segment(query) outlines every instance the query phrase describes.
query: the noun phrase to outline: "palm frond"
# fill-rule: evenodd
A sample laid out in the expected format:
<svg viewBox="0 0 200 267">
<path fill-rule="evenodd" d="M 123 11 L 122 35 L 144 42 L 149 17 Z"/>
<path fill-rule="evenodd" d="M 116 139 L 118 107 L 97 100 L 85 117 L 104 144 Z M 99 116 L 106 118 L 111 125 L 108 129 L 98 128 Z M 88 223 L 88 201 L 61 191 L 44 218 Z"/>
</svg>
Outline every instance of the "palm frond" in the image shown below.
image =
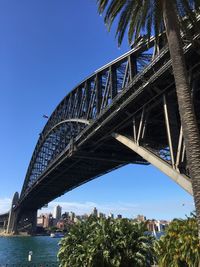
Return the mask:
<svg viewBox="0 0 200 267">
<path fill-rule="evenodd" d="M 109 1 L 110 0 L 97 0 L 98 9 L 99 13 L 103 13 L 103 12 L 105 9 Z"/>
<path fill-rule="evenodd" d="M 131 14 L 132 1 L 126 1 L 126 4 L 124 6 L 122 11 L 121 12 L 121 13 L 118 25 L 116 32 L 116 36 L 118 36 L 118 45 L 121 45 L 121 43 L 123 39 L 124 35 L 130 20 Z"/>
<path fill-rule="evenodd" d="M 104 18 L 105 23 L 108 27 L 109 30 L 114 20 L 117 16 L 118 14 L 124 6 L 126 2 L 126 0 L 112 0 L 109 6 L 105 15 L 105 20 Z"/>
<path fill-rule="evenodd" d="M 133 36 L 136 40 L 137 39 L 135 35 L 134 37 L 135 33 L 135 30 L 138 19 L 140 12 L 141 5 L 138 1 L 137 3 L 132 11 L 131 17 L 130 20 L 129 28 L 128 33 L 128 39 L 129 43 L 131 43 L 133 39 Z"/>
</svg>

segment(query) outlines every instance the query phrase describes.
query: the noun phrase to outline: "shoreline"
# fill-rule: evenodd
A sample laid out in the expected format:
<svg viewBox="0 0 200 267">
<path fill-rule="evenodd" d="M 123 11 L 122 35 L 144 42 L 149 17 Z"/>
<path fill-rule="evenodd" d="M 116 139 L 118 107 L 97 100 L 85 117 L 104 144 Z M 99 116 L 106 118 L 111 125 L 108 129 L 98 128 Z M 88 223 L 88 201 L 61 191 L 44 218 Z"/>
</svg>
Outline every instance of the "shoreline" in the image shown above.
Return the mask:
<svg viewBox="0 0 200 267">
<path fill-rule="evenodd" d="M 25 234 L 27 235 L 17 234 L 11 234 L 3 233 L 5 234 L 0 233 L 0 238 L 11 237 L 29 237 L 32 235 Z"/>
<path fill-rule="evenodd" d="M 49 236 L 51 235 L 43 234 L 37 234 L 33 235 L 25 233 L 13 234 L 9 233 L 9 234 L 5 232 L 0 232 L 0 238 L 3 237 L 28 237 L 43 236 Z"/>
</svg>

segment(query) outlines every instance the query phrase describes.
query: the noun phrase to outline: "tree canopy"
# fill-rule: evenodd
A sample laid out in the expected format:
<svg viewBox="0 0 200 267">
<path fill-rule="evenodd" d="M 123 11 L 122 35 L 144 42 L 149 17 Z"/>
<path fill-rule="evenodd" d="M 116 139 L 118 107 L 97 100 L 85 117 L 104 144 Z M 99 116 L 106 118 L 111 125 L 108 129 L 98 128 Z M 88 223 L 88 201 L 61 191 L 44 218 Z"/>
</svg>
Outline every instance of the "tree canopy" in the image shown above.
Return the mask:
<svg viewBox="0 0 200 267">
<path fill-rule="evenodd" d="M 136 223 L 127 219 L 110 219 L 91 217 L 88 220 L 80 222 L 73 226 L 70 231 L 60 244 L 61 246 L 58 255 L 61 265 L 67 267 L 98 267 L 145 267 L 150 267 L 153 262 L 153 237 L 144 234 L 147 229 L 145 223 Z"/>
</svg>

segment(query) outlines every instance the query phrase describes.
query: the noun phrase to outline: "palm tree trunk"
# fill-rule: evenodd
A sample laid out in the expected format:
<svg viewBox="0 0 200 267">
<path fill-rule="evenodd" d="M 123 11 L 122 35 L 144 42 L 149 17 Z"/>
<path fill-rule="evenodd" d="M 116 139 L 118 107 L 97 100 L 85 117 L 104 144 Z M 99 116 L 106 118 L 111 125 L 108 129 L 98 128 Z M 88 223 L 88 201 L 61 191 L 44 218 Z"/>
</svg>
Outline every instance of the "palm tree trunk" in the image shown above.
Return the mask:
<svg viewBox="0 0 200 267">
<path fill-rule="evenodd" d="M 176 11 L 176 1 L 172 0 L 163 0 L 163 15 L 169 47 L 172 63 L 173 72 L 175 81 L 177 95 L 180 115 L 186 149 L 187 159 L 190 174 L 192 181 L 192 185 L 197 216 L 199 231 L 199 238 L 200 236 L 200 136 L 196 118 L 192 101 L 191 96 L 191 92 L 189 84 L 188 77 L 184 55 L 183 50 L 183 46 L 180 33 L 180 29 L 179 22 Z"/>
</svg>

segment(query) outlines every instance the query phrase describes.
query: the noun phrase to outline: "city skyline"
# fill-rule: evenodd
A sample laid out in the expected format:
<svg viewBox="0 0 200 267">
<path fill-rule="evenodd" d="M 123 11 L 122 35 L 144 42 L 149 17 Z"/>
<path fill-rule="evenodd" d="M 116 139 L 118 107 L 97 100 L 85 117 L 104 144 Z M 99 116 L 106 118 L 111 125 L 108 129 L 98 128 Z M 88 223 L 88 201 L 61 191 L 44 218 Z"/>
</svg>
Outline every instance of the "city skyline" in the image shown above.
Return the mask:
<svg viewBox="0 0 200 267">
<path fill-rule="evenodd" d="M 121 48 L 117 48 L 117 42 L 114 38 L 114 32 L 108 33 L 103 22 L 103 18 L 98 15 L 96 4 L 88 0 L 84 1 L 70 1 L 66 4 L 63 0 L 58 3 L 52 0 L 40 2 L 39 0 L 26 2 L 22 0 L 17 3 L 9 4 L 9 1 L 0 3 L 0 18 L 1 22 L 0 31 L 2 38 L 0 49 L 1 56 L 0 69 L 1 76 L 0 83 L 2 90 L 1 105 L 2 123 L 4 127 L 0 134 L 2 145 L 0 155 L 1 179 L 0 202 L 0 213 L 8 211 L 14 192 L 21 190 L 31 156 L 40 133 L 46 122 L 44 114 L 49 116 L 62 98 L 79 82 L 98 68 L 126 52 L 129 48 L 126 39 Z M 171 219 L 175 217 L 182 217 L 194 210 L 193 199 L 169 178 L 153 167 L 149 166 L 127 165 L 79 187 L 50 203 L 47 209 L 56 204 L 81 212 L 89 210 L 93 205 L 104 212 L 120 213 L 124 216 L 130 217 L 136 214 L 146 214 L 150 217 Z"/>
<path fill-rule="evenodd" d="M 95 206 L 92 211 L 88 214 L 76 214 L 73 212 L 64 212 L 60 218 L 55 218 L 58 216 L 56 216 L 51 213 L 42 213 L 37 216 L 37 223 L 38 231 L 45 233 L 51 232 L 50 236 L 55 238 L 55 232 L 61 231 L 65 232 L 69 230 L 72 225 L 82 221 L 87 221 L 91 215 L 92 216 L 97 218 L 106 219 L 127 219 L 120 214 L 114 215 L 116 214 L 111 213 L 107 215 L 99 211 Z M 153 218 L 153 219 L 148 218 L 144 215 L 138 214 L 138 215 L 132 218 L 128 218 L 129 220 L 134 222 L 141 223 L 146 222 L 146 226 L 148 231 L 152 232 L 156 237 L 156 233 L 160 232 L 162 235 L 168 225 L 172 222 L 167 220 L 163 219 L 158 220 Z M 58 209 L 60 212 L 63 208 L 59 205 L 54 207 L 54 211 L 53 212 L 57 213 Z"/>
<path fill-rule="evenodd" d="M 77 215 L 82 215 L 86 214 L 88 215 L 93 213 L 95 208 L 96 210 L 97 208 L 97 213 L 102 213 L 108 216 L 112 213 L 115 217 L 119 214 L 123 216 L 124 218 L 128 218 L 130 219 L 135 218 L 139 214 L 143 214 L 150 219 L 154 219 L 159 220 L 166 219 L 171 220 L 177 217 L 165 218 L 164 216 L 163 218 L 159 217 L 150 217 L 145 215 L 147 214 L 139 212 L 141 211 L 138 204 L 138 206 L 130 203 L 119 203 L 114 205 L 114 203 L 110 205 L 105 206 L 103 205 L 94 205 L 98 203 L 90 202 L 83 204 L 85 203 L 74 203 L 60 202 L 56 202 L 52 201 L 48 207 L 46 207 L 39 210 L 38 211 L 38 215 L 45 214 L 52 214 L 55 219 L 54 213 L 56 208 L 56 207 L 60 207 L 62 211 L 61 214 L 73 212 Z M 182 208 L 186 206 L 190 206 L 191 207 L 195 205 L 191 202 L 192 203 L 183 203 L 181 204 Z M 133 209 L 136 211 L 133 213 L 127 213 L 128 208 L 129 209 Z M 192 209 L 191 212 L 193 212 Z"/>
<path fill-rule="evenodd" d="M 37 218 L 40 218 L 44 216 L 48 216 L 51 217 L 57 221 L 62 220 L 62 217 L 65 215 L 69 216 L 74 216 L 74 218 L 85 217 L 86 215 L 87 219 L 90 215 L 92 215 L 96 217 L 112 218 L 114 219 L 121 218 L 125 218 L 133 220 L 136 219 L 139 221 L 154 220 L 161 221 L 165 221 L 165 218 L 159 219 L 153 218 L 149 218 L 143 214 L 138 214 L 134 216 L 129 218 L 125 217 L 121 214 L 107 213 L 108 214 L 101 212 L 103 211 L 99 210 L 95 207 L 92 208 L 88 213 L 78 214 L 73 211 L 69 211 L 65 210 L 62 209 L 62 207 L 58 205 L 53 208 L 53 211 L 48 212 L 44 213 L 40 212 L 41 213 L 37 214 Z M 58 207 L 61 208 L 62 212 L 59 214 L 61 214 L 58 219 L 55 215 L 54 216 L 55 211 Z M 171 220 L 167 221 L 170 222 Z"/>
</svg>

